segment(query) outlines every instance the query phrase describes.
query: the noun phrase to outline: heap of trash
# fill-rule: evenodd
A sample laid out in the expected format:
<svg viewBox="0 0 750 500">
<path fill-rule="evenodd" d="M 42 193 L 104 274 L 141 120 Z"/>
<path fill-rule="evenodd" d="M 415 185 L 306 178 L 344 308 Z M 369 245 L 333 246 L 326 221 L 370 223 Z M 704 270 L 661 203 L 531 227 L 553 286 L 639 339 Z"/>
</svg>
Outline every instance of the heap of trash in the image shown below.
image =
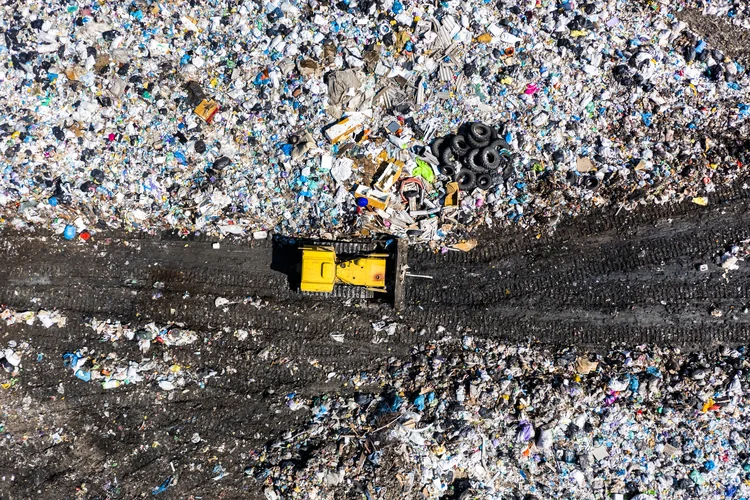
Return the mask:
<svg viewBox="0 0 750 500">
<path fill-rule="evenodd" d="M 84 382 L 92 382 L 100 384 L 103 389 L 115 389 L 123 385 L 137 384 L 143 382 L 150 383 L 165 391 L 181 388 L 190 383 L 203 387 L 206 379 L 214 376 L 216 372 L 199 376 L 174 360 L 168 349 L 172 346 L 186 346 L 195 343 L 198 338 L 197 332 L 183 328 L 176 324 L 158 326 L 153 322 L 136 327 L 113 320 L 100 320 L 91 317 L 86 324 L 96 332 L 103 344 L 103 348 L 83 347 L 74 351 L 67 352 L 62 355 L 63 366 L 68 369 L 73 376 Z M 109 347 L 127 342 L 136 343 L 142 356 L 139 360 L 129 359 Z M 150 353 L 152 344 L 162 346 L 158 353 Z"/>
<path fill-rule="evenodd" d="M 316 499 L 351 498 L 494 498 L 537 499 L 556 498 L 669 499 L 680 498 L 747 498 L 750 493 L 750 451 L 746 438 L 750 417 L 744 394 L 750 380 L 746 347 L 693 352 L 642 346 L 631 349 L 617 347 L 603 355 L 566 348 L 553 352 L 536 345 L 509 345 L 467 337 L 449 338 L 413 349 L 411 359 L 374 361 L 371 368 L 339 376 L 341 391 L 306 399 L 292 392 L 279 402 L 280 412 L 305 412 L 309 422 L 301 428 L 288 430 L 255 454 L 244 473 L 255 480 L 269 500 L 285 498 Z"/>
<path fill-rule="evenodd" d="M 553 224 L 601 205 L 629 210 L 642 203 L 665 203 L 697 198 L 707 203 L 716 186 L 736 180 L 748 158 L 748 81 L 745 57 L 707 42 L 677 15 L 684 8 L 703 7 L 706 15 L 726 20 L 732 29 L 747 25 L 748 7 L 739 1 L 630 2 L 625 0 L 425 3 L 402 0 L 354 0 L 339 2 L 272 0 L 264 4 L 251 2 L 170 4 L 153 2 L 5 5 L 0 51 L 6 62 L 0 70 L 5 110 L 1 119 L 0 225 L 22 229 L 46 228 L 82 241 L 106 229 L 242 235 L 277 233 L 321 236 L 391 234 L 433 244 L 483 226 Z M 463 130 L 492 134 L 473 144 Z"/>
</svg>

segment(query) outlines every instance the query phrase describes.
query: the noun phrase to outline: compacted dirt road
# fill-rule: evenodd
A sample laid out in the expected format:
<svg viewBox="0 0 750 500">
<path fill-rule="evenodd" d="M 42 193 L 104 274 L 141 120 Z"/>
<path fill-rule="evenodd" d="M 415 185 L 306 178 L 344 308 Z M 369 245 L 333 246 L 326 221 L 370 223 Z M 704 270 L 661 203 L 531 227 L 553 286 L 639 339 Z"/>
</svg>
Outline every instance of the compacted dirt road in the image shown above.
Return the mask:
<svg viewBox="0 0 750 500">
<path fill-rule="evenodd" d="M 327 391 L 332 373 L 366 368 L 377 358 L 405 357 L 412 346 L 453 334 L 605 349 L 611 342 L 680 344 L 688 348 L 750 340 L 750 266 L 740 261 L 739 269 L 726 272 L 716 261 L 730 247 L 750 238 L 750 191 L 742 184 L 717 190 L 707 208 L 691 204 L 646 207 L 633 213 L 601 213 L 560 226 L 550 234 L 511 232 L 479 236 L 480 245 L 471 252 L 434 253 L 420 248 L 410 248 L 410 272 L 432 278 L 406 278 L 406 307 L 398 313 L 383 303 L 301 297 L 292 290 L 278 260 L 289 260 L 271 240 L 251 243 L 223 241 L 216 250 L 211 240 L 119 234 L 99 235 L 88 242 L 65 242 L 60 236 L 6 233 L 1 236 L 0 304 L 15 311 L 57 309 L 68 319 L 64 328 L 0 323 L 3 347 L 10 341 L 27 342 L 34 355 L 24 357 L 21 372 L 10 387 L 0 390 L 4 438 L 0 442 L 0 494 L 3 498 L 54 497 L 130 497 L 147 494 L 169 476 L 180 477 L 168 494 L 226 498 L 259 493 L 255 480 L 243 477 L 243 464 L 266 440 L 295 429 L 295 419 L 307 417 L 279 409 L 283 393 L 294 391 L 308 396 Z M 118 357 L 142 362 L 145 355 L 176 365 L 202 381 L 173 392 L 161 391 L 153 380 L 105 391 L 100 384 L 79 381 L 63 365 L 62 354 L 86 347 L 105 354 L 112 348 L 90 326 L 91 319 L 119 321 L 132 326 L 178 324 L 197 333 L 198 340 L 190 345 L 141 353 L 135 341 L 117 345 Z"/>
</svg>

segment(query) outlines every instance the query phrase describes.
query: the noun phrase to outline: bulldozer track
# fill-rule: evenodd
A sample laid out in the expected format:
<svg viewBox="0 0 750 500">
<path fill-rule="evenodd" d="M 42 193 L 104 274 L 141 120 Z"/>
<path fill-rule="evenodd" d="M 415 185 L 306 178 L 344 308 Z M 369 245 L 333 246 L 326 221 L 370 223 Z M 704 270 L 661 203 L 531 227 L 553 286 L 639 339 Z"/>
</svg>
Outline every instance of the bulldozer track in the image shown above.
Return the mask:
<svg viewBox="0 0 750 500">
<path fill-rule="evenodd" d="M 375 297 L 376 292 L 375 292 L 362 287 L 336 284 L 332 292 L 328 293 L 316 292 L 299 292 L 303 297 L 308 297 L 312 300 L 347 299 L 371 299 Z"/>
</svg>

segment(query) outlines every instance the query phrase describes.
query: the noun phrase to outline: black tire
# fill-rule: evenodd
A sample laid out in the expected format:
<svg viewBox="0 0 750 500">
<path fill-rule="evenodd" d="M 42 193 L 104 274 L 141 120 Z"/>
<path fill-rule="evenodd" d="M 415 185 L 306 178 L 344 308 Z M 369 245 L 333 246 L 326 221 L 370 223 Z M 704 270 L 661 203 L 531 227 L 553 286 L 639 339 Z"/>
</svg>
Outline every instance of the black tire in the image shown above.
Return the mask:
<svg viewBox="0 0 750 500">
<path fill-rule="evenodd" d="M 457 156 L 462 157 L 466 155 L 469 152 L 470 148 L 465 137 L 461 135 L 456 135 L 451 138 L 450 146 L 452 150 Z"/>
<path fill-rule="evenodd" d="M 469 126 L 468 131 L 469 132 L 466 137 L 468 143 L 473 147 L 486 147 L 489 143 L 491 139 L 491 128 L 481 123 L 474 123 Z"/>
<path fill-rule="evenodd" d="M 436 158 L 440 158 L 443 147 L 443 144 L 445 140 L 445 137 L 439 137 L 433 141 L 430 147 L 432 153 Z"/>
<path fill-rule="evenodd" d="M 482 149 L 478 156 L 479 161 L 486 170 L 496 169 L 500 163 L 500 155 L 497 150 L 489 147 Z"/>
<path fill-rule="evenodd" d="M 475 172 L 480 173 L 486 172 L 485 168 L 482 164 L 480 159 L 481 149 L 472 149 L 469 153 L 465 158 L 465 167 Z"/>
<path fill-rule="evenodd" d="M 456 176 L 456 181 L 458 184 L 459 190 L 466 191 L 470 191 L 476 187 L 476 174 L 472 171 L 468 169 L 461 169 Z"/>
<path fill-rule="evenodd" d="M 472 148 L 476 149 L 480 149 L 484 147 L 488 147 L 489 141 L 483 142 L 476 141 L 474 138 L 467 134 L 466 138 L 467 142 L 470 146 Z"/>
<path fill-rule="evenodd" d="M 455 164 L 449 163 L 439 165 L 439 169 L 442 174 L 449 178 L 453 180 L 455 177 L 458 170 Z"/>
<path fill-rule="evenodd" d="M 504 149 L 509 150 L 510 148 L 509 144 L 503 139 L 502 138 L 498 138 L 489 143 L 490 144 L 486 147 L 494 149 L 499 151 L 500 150 Z"/>
<path fill-rule="evenodd" d="M 447 136 L 444 141 L 442 149 L 438 157 L 442 163 L 452 163 L 456 156 L 450 145 L 453 139 L 453 136 Z"/>
<path fill-rule="evenodd" d="M 480 174 L 476 176 L 476 187 L 480 189 L 485 191 L 489 189 L 492 185 L 492 179 L 489 174 L 483 173 L 485 174 Z"/>
</svg>

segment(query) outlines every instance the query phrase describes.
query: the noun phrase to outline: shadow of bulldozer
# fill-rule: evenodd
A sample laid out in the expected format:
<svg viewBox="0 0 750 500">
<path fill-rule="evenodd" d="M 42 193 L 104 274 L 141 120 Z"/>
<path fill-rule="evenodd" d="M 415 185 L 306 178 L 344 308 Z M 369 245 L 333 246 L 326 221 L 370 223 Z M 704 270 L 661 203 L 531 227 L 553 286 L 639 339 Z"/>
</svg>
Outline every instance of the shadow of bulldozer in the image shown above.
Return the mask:
<svg viewBox="0 0 750 500">
<path fill-rule="evenodd" d="M 272 238 L 272 254 L 271 269 L 286 275 L 289 287 L 292 291 L 296 292 L 299 290 L 301 279 L 301 248 L 302 240 L 296 238 L 275 234 Z"/>
</svg>

